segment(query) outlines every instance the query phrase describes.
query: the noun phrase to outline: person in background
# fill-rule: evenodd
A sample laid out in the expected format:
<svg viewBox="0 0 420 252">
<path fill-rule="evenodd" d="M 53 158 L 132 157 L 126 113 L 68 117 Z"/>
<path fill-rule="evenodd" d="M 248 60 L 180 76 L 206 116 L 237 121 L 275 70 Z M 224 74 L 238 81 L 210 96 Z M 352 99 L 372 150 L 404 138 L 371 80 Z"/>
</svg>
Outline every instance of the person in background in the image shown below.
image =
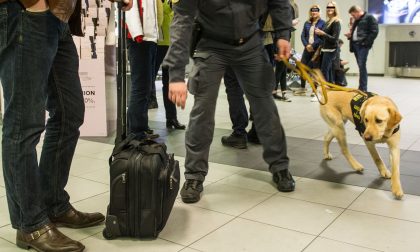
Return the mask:
<svg viewBox="0 0 420 252">
<path fill-rule="evenodd" d="M 173 16 L 172 5 L 171 0 L 161 0 L 163 4 L 163 20 L 161 28 L 163 36 L 163 39 L 158 41 L 157 54 L 156 58 L 156 62 L 154 70 L 155 71 L 154 76 L 153 87 L 155 87 L 156 76 L 166 54 L 169 48 L 170 42 L 170 25 L 172 21 Z M 184 130 L 186 127 L 178 121 L 177 116 L 177 112 L 175 104 L 169 100 L 168 96 L 169 82 L 169 75 L 168 68 L 162 67 L 162 84 L 163 98 L 166 116 L 166 127 L 169 128 Z M 152 94 L 154 91 L 154 100 L 156 97 L 156 92 L 155 88 L 152 88 Z M 153 98 L 151 98 L 149 105 L 153 102 Z M 157 108 L 157 101 L 155 100 L 156 106 Z"/>
<path fill-rule="evenodd" d="M 345 68 L 345 64 L 346 66 L 349 62 L 345 60 L 342 60 L 340 55 L 341 53 L 341 48 L 344 43 L 343 40 L 339 39 L 339 46 L 337 49 L 337 53 L 336 58 L 333 65 L 335 77 L 334 80 L 335 80 L 335 84 L 343 86 L 347 86 L 347 82 L 345 74 L 348 70 L 350 68 Z"/>
<path fill-rule="evenodd" d="M 368 55 L 369 51 L 372 47 L 375 40 L 379 32 L 377 20 L 371 15 L 365 12 L 360 6 L 354 5 L 349 9 L 349 13 L 354 21 L 349 32 L 344 35 L 350 40 L 350 52 L 353 52 L 355 55 L 359 69 L 359 90 L 363 91 L 367 91 L 368 87 L 368 75 L 366 65 Z"/>
<path fill-rule="evenodd" d="M 157 41 L 160 40 L 160 29 L 163 19 L 163 12 L 161 0 L 133 0 L 133 8 L 126 12 L 126 26 L 128 30 L 127 36 L 128 56 L 130 64 L 131 76 L 131 90 L 127 113 L 128 127 L 128 133 L 136 134 L 136 139 L 155 138 L 160 136 L 154 133 L 149 127 L 148 122 L 148 107 L 150 94 L 154 80 L 157 50 Z"/>
<path fill-rule="evenodd" d="M 248 114 L 244 98 L 244 93 L 233 70 L 228 67 L 225 72 L 224 77 L 224 83 L 226 90 L 227 98 L 229 106 L 229 113 L 232 125 L 233 132 L 228 136 L 224 136 L 220 139 L 223 145 L 239 149 L 243 149 L 247 148 L 247 142 L 248 142 L 246 129 L 248 125 Z"/>
<path fill-rule="evenodd" d="M 315 34 L 321 37 L 322 41 L 321 58 L 321 70 L 324 77 L 326 81 L 334 83 L 333 64 L 334 60 L 336 57 L 336 53 L 338 46 L 338 42 L 341 29 L 341 26 L 339 18 L 339 11 L 336 2 L 332 1 L 328 3 L 326 8 L 327 10 L 327 21 L 323 29 L 315 28 Z"/>
<path fill-rule="evenodd" d="M 301 40 L 304 46 L 304 50 L 302 56 L 301 62 L 311 68 L 319 68 L 318 64 L 312 60 L 316 51 L 317 51 L 319 47 L 322 42 L 321 38 L 315 33 L 315 29 L 324 29 L 325 21 L 321 19 L 320 15 L 321 11 L 319 5 L 312 5 L 309 10 L 309 19 L 305 23 L 301 35 Z M 301 79 L 301 87 L 293 93 L 294 95 L 305 96 L 306 94 L 306 81 L 303 79 Z"/>
</svg>

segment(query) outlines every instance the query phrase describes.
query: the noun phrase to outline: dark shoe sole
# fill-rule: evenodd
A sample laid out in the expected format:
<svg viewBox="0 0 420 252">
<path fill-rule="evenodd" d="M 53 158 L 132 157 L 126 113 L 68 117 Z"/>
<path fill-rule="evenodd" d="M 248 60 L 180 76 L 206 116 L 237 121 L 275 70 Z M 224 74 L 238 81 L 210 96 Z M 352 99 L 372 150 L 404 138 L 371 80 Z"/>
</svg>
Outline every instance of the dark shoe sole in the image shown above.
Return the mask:
<svg viewBox="0 0 420 252">
<path fill-rule="evenodd" d="M 295 189 L 295 187 L 288 189 L 282 189 L 278 187 L 277 186 L 278 191 L 283 192 L 293 192 Z"/>
<path fill-rule="evenodd" d="M 231 147 L 239 149 L 246 149 L 247 147 L 247 145 L 245 144 L 234 144 L 224 143 L 222 140 L 222 143 L 224 146 Z"/>
<path fill-rule="evenodd" d="M 54 224 L 58 227 L 65 227 L 75 229 L 85 228 L 88 227 L 95 226 L 101 223 L 105 220 L 105 217 L 93 222 L 87 223 L 83 225 L 78 225 L 66 223 L 54 222 Z"/>
<path fill-rule="evenodd" d="M 17 247 L 21 248 L 22 249 L 29 250 L 31 248 L 37 251 L 43 251 L 41 250 L 40 250 L 33 246 L 29 244 L 19 240 L 16 240 L 16 243 Z M 80 252 L 84 251 L 85 247 L 86 246 L 82 245 L 83 247 L 77 250 L 73 250 L 72 252 Z"/>
<path fill-rule="evenodd" d="M 200 195 L 198 198 L 185 198 L 181 197 L 183 202 L 189 204 L 195 203 L 199 201 L 200 201 L 201 197 Z"/>
</svg>

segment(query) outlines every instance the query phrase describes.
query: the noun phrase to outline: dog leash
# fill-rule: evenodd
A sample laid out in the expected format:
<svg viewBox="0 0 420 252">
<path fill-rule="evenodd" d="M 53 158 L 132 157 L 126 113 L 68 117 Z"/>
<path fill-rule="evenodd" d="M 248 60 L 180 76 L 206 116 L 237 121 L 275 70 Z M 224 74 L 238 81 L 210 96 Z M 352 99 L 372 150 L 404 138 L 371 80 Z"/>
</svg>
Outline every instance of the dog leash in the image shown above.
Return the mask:
<svg viewBox="0 0 420 252">
<path fill-rule="evenodd" d="M 291 65 L 288 60 L 282 59 L 283 63 L 290 69 L 299 75 L 303 79 L 309 83 L 318 101 L 322 106 L 328 103 L 327 89 L 335 91 L 339 91 L 354 92 L 359 93 L 363 95 L 367 94 L 358 89 L 350 88 L 343 87 L 326 81 L 322 73 L 319 69 L 312 69 L 298 60 L 293 56 L 291 58 L 296 64 L 296 66 Z M 320 100 L 317 90 L 318 85 L 321 89 L 321 93 L 324 98 L 324 102 Z"/>
</svg>

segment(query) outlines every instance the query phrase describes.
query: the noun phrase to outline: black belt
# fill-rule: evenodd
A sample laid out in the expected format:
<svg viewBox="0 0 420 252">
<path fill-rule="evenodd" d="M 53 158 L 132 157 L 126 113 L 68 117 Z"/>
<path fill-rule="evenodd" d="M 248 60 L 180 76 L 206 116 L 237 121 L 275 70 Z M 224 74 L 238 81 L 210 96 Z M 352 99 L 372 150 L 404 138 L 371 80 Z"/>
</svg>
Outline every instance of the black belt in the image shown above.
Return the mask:
<svg viewBox="0 0 420 252">
<path fill-rule="evenodd" d="M 230 39 L 225 37 L 221 37 L 217 35 L 209 33 L 207 33 L 204 31 L 203 30 L 201 37 L 209 39 L 226 44 L 237 46 L 245 44 L 248 41 L 257 33 L 260 31 L 258 30 L 257 30 L 253 32 L 253 33 L 246 37 L 244 37 L 237 39 Z"/>
</svg>

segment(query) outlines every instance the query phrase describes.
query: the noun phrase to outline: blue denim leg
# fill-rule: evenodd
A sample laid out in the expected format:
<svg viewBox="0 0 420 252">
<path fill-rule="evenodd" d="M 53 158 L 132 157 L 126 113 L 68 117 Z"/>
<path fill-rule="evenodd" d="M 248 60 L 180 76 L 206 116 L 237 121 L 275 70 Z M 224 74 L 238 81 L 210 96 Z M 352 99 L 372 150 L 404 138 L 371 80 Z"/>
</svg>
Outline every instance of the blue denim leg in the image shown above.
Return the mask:
<svg viewBox="0 0 420 252">
<path fill-rule="evenodd" d="M 313 68 L 313 62 L 312 64 L 311 60 L 314 54 L 314 52 L 309 52 L 306 50 L 305 49 L 302 55 L 301 62 L 311 68 Z M 306 84 L 306 82 L 302 77 L 301 79 L 301 88 L 305 88 Z"/>
<path fill-rule="evenodd" d="M 14 1 L 0 4 L 0 37 L 4 38 L 0 47 L 0 78 L 3 86 L 5 107 L 2 144 L 3 168 L 10 217 L 13 228 L 31 232 L 35 230 L 49 222 L 48 216 L 54 209 L 49 205 L 61 202 L 59 208 L 63 210 L 69 207 L 68 195 L 63 191 L 68 178 L 68 172 L 79 133 L 78 128 L 83 120 L 83 111 L 84 107 L 78 74 L 78 60 L 74 44 L 69 34 L 68 25 L 60 21 L 49 11 L 34 13 L 24 11 L 19 3 Z M 40 163 L 38 166 L 36 146 L 46 126 L 47 130 Z M 45 116 L 46 103 L 51 117 L 45 127 Z M 63 50 L 62 40 L 66 40 L 67 47 L 73 50 Z M 76 102 L 70 104 L 63 104 L 68 100 Z"/>
<path fill-rule="evenodd" d="M 369 51 L 369 48 L 366 47 L 355 42 L 354 47 L 354 51 L 359 69 L 359 90 L 363 91 L 367 91 L 367 84 L 368 76 L 366 64 Z"/>
<path fill-rule="evenodd" d="M 138 43 L 128 39 L 129 59 L 130 59 L 131 79 L 131 89 L 130 100 L 127 114 L 129 133 L 133 133 L 140 139 L 146 137 L 145 132 L 148 128 L 148 105 L 150 94 L 154 80 L 156 55 L 157 51 L 157 44 L 149 41 L 145 41 Z"/>
<path fill-rule="evenodd" d="M 246 128 L 248 125 L 248 114 L 245 103 L 244 98 L 244 94 L 242 89 L 232 69 L 228 67 L 226 70 L 224 77 L 224 82 L 226 89 L 227 97 L 229 105 L 229 112 L 232 124 L 232 128 L 235 134 L 240 135 L 246 135 Z"/>
<path fill-rule="evenodd" d="M 321 72 L 323 73 L 325 80 L 329 82 L 334 83 L 334 78 L 332 64 L 333 66 L 333 62 L 336 56 L 336 52 L 335 51 L 333 52 L 322 52 L 322 53 Z"/>
</svg>

